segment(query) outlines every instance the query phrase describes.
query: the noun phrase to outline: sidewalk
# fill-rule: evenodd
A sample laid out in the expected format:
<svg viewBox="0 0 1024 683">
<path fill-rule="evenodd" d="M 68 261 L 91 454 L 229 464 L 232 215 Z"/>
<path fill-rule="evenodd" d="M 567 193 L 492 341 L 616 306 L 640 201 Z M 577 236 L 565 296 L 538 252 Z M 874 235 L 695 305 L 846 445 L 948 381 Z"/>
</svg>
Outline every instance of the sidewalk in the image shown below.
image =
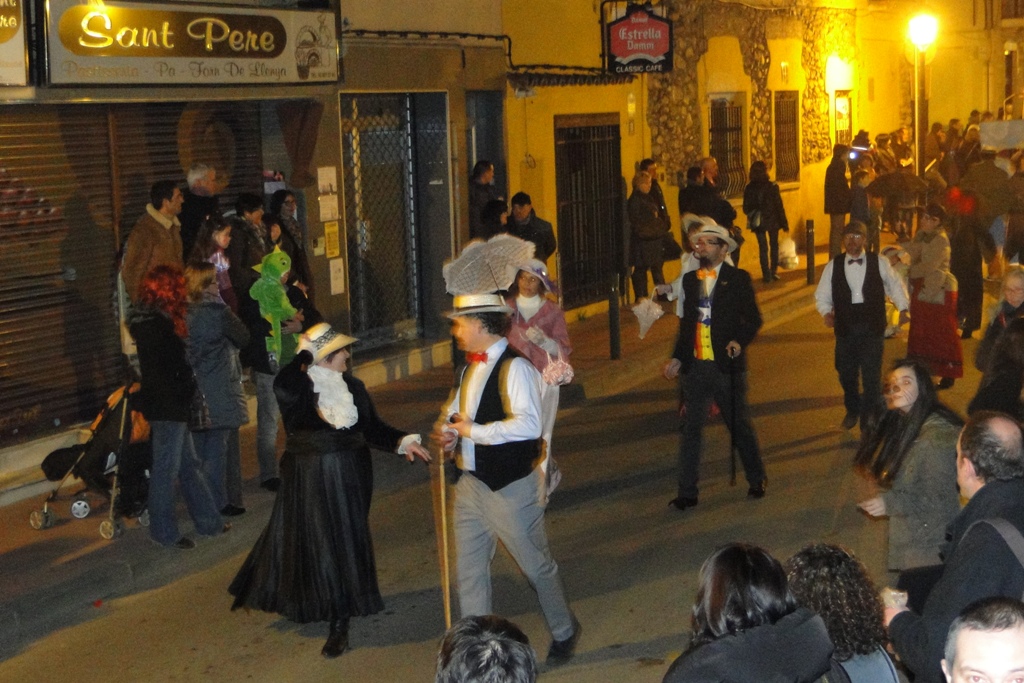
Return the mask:
<svg viewBox="0 0 1024 683">
<path fill-rule="evenodd" d="M 195 551 L 169 551 L 150 542 L 147 531 L 130 522 L 122 535 L 111 541 L 102 540 L 97 530 L 107 511 L 99 496 L 90 497 L 95 509 L 89 517 L 79 520 L 70 516 L 70 495 L 78 487 L 66 488 L 53 508 L 59 520 L 53 528 L 36 532 L 28 524 L 30 512 L 40 509 L 45 494 L 0 507 L 0 585 L 5 586 L 0 599 L 0 660 L 9 657 L 39 637 L 66 626 L 90 619 L 90 612 L 107 600 L 151 589 L 204 570 L 247 551 L 262 530 L 273 503 L 273 495 L 260 489 L 255 483 L 254 424 L 242 429 L 243 470 L 247 513 L 232 519 L 233 529 L 225 535 L 210 539 L 198 538 Z M 563 390 L 562 410 L 568 412 L 584 407 L 588 400 L 619 393 L 658 373 L 674 343 L 677 327 L 672 305 L 666 305 L 666 315 L 656 322 L 643 340 L 639 339 L 637 321 L 627 306 L 621 309 L 621 360 L 611 362 L 607 313 L 568 322 L 574 350 L 571 360 L 576 373 L 575 383 Z M 383 417 L 404 429 L 428 431 L 452 383 L 451 366 L 443 366 L 370 390 Z M 766 328 L 773 327 L 813 309 L 813 287 L 806 284 L 806 270 L 802 268 L 783 274 L 783 281 L 766 286 L 756 277 L 755 286 Z M 383 493 L 421 484 L 429 478 L 424 467 L 409 467 L 399 458 L 375 458 L 375 488 Z M 753 254 L 747 249 L 743 266 L 750 266 Z M 819 274 L 826 258 L 820 252 L 817 257 Z M 182 532 L 191 533 L 190 524 L 182 523 Z"/>
</svg>

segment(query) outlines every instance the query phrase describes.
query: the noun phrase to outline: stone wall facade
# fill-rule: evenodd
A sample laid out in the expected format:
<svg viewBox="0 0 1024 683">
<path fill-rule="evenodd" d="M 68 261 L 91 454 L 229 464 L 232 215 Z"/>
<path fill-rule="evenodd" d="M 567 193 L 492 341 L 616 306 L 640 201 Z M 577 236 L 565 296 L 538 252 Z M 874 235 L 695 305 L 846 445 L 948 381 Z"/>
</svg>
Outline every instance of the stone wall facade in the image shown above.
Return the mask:
<svg viewBox="0 0 1024 683">
<path fill-rule="evenodd" d="M 652 75 L 649 79 L 648 119 L 652 134 L 652 153 L 671 176 L 682 173 L 701 158 L 707 126 L 699 96 L 699 60 L 708 51 L 708 38 L 729 35 L 739 38 L 744 71 L 750 79 L 748 118 L 750 158 L 765 160 L 771 168 L 773 147 L 772 114 L 773 98 L 768 86 L 770 63 L 766 26 L 775 19 L 774 26 L 795 22 L 802 39 L 802 58 L 806 85 L 802 95 L 802 160 L 804 164 L 814 163 L 831 156 L 830 101 L 825 82 L 827 59 L 832 53 L 853 64 L 855 41 L 855 11 L 823 8 L 799 7 L 763 9 L 712 0 L 663 0 L 673 25 L 675 48 L 674 70 L 667 74 Z"/>
</svg>

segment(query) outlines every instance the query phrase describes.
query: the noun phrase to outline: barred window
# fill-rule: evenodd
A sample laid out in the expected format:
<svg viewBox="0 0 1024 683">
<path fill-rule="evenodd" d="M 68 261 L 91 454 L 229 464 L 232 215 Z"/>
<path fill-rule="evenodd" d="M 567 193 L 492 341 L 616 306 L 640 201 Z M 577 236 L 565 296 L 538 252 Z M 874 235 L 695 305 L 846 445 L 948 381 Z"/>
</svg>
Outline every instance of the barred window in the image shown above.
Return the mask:
<svg viewBox="0 0 1024 683">
<path fill-rule="evenodd" d="M 1019 19 L 1024 18 L 1024 0 L 1003 0 L 1002 5 L 1002 19 Z"/>
<path fill-rule="evenodd" d="M 717 183 L 726 198 L 741 196 L 746 182 L 746 170 L 744 166 L 743 141 L 743 108 L 741 95 L 713 95 L 710 103 L 709 154 L 718 161 L 719 171 Z"/>
<path fill-rule="evenodd" d="M 799 151 L 799 122 L 798 91 L 778 91 L 774 93 L 775 151 L 776 181 L 798 181 L 800 168 Z"/>
</svg>

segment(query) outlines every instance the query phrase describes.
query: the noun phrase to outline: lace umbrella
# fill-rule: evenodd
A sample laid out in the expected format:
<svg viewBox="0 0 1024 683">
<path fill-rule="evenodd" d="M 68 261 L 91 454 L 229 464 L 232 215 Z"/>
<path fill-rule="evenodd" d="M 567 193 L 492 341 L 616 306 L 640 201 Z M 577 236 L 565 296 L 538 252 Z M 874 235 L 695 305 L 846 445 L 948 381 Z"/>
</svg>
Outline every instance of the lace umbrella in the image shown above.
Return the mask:
<svg viewBox="0 0 1024 683">
<path fill-rule="evenodd" d="M 514 282 L 521 266 L 534 256 L 535 244 L 508 234 L 499 234 L 486 241 L 474 241 L 469 243 L 458 257 L 444 266 L 443 271 L 447 292 L 453 295 L 461 295 L 487 293 L 508 289 Z"/>
<path fill-rule="evenodd" d="M 639 338 L 643 339 L 655 321 L 664 315 L 664 311 L 662 307 L 649 298 L 646 297 L 639 300 L 631 309 L 638 319 L 639 325 Z"/>
</svg>

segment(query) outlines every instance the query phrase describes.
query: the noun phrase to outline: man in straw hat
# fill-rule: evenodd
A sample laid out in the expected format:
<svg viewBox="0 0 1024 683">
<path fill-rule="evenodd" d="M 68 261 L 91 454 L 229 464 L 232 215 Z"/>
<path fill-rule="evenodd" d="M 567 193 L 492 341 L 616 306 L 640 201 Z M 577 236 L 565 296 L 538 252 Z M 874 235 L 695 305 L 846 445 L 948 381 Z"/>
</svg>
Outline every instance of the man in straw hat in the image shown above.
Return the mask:
<svg viewBox="0 0 1024 683">
<path fill-rule="evenodd" d="M 453 396 L 442 412 L 438 436 L 446 452 L 461 448 L 456 462 L 462 474 L 456 486 L 453 523 L 457 550 L 457 586 L 462 617 L 492 614 L 490 564 L 499 538 L 536 591 L 548 627 L 553 639 L 547 659 L 549 665 L 563 663 L 572 657 L 582 628 L 567 604 L 557 565 L 550 554 L 544 523 L 544 478 L 539 465 L 541 452 L 540 375 L 534 367 L 511 349 L 505 336 L 510 326 L 510 310 L 498 293 L 455 295 L 454 310 L 449 315 L 458 347 L 466 353 L 468 365 Z"/>
<path fill-rule="evenodd" d="M 834 329 L 836 340 L 834 362 L 844 394 L 846 415 L 841 424 L 842 429 L 851 430 L 860 419 L 862 429 L 866 419 L 872 417 L 883 405 L 881 390 L 881 373 L 884 337 L 887 326 L 885 300 L 887 295 L 900 313 L 900 326 L 909 319 L 909 300 L 905 286 L 886 258 L 865 251 L 866 226 L 858 221 L 851 221 L 844 229 L 844 251 L 833 258 L 825 267 L 815 292 L 816 307 L 827 327 Z"/>
<path fill-rule="evenodd" d="M 744 351 L 753 340 L 762 324 L 749 274 L 725 262 L 726 256 L 738 247 L 728 230 L 706 217 L 695 217 L 703 224 L 692 238 L 695 253 L 700 263 L 699 269 L 685 274 L 683 281 L 684 304 L 679 333 L 671 359 L 664 367 L 665 378 L 673 379 L 682 374 L 686 376 L 685 414 L 679 459 L 678 495 L 669 504 L 681 511 L 698 504 L 698 472 L 702 443 L 702 431 L 712 399 L 720 407 L 740 457 L 749 486 L 748 497 L 761 499 L 765 494 L 766 476 L 747 402 L 746 358 Z"/>
</svg>

